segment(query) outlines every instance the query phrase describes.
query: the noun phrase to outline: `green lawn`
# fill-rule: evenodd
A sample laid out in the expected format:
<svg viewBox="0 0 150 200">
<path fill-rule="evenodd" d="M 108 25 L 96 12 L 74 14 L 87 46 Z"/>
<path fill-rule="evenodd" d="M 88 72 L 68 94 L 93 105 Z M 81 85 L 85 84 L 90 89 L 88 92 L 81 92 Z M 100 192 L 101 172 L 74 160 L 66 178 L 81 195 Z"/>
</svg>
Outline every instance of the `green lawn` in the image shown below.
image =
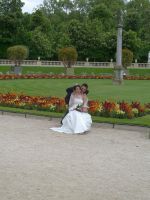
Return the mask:
<svg viewBox="0 0 150 200">
<path fill-rule="evenodd" d="M 40 73 L 51 74 L 60 74 L 64 73 L 64 68 L 62 67 L 40 67 L 36 66 L 34 67 L 23 67 L 23 74 L 30 74 L 37 73 L 42 74 Z M 111 68 L 96 68 L 92 67 L 90 68 L 81 67 L 77 67 L 79 68 L 75 68 L 75 74 L 78 75 L 107 75 L 107 74 L 111 75 L 113 73 L 113 69 Z M 133 69 L 129 69 L 129 75 L 144 76 L 150 76 L 150 68 L 146 69 L 135 69 L 131 68 Z M 5 74 L 6 73 L 10 71 L 10 67 L 8 66 L 0 66 L 0 72 Z"/>
<path fill-rule="evenodd" d="M 136 125 L 141 126 L 146 126 L 150 127 L 150 115 L 140 117 L 131 119 L 122 119 L 112 118 L 100 117 L 92 116 L 93 123 L 94 122 L 103 123 L 120 124 Z M 0 110 L 2 111 L 6 111 L 10 112 L 19 113 L 30 114 L 39 116 L 54 117 L 61 118 L 63 115 L 63 113 L 56 113 L 45 111 L 29 110 L 17 108 L 4 107 L 0 106 Z"/>
<path fill-rule="evenodd" d="M 129 75 L 142 76 L 150 76 L 150 68 L 146 69 L 140 69 L 142 68 L 138 69 L 136 69 L 130 68 L 132 69 L 128 69 L 129 73 Z"/>
<path fill-rule="evenodd" d="M 139 101 L 143 103 L 145 103 L 150 102 L 150 92 L 148 92 L 150 87 L 150 81 L 142 80 L 128 80 L 124 81 L 124 85 L 120 86 L 112 84 L 112 80 L 107 80 L 85 79 L 72 79 L 74 80 L 66 79 L 32 79 L 23 80 L 25 79 L 22 79 L 18 80 L 0 80 L 0 93 L 15 92 L 31 95 L 53 96 L 64 97 L 65 95 L 65 89 L 70 86 L 75 85 L 73 84 L 78 83 L 80 84 L 84 82 L 88 83 L 90 92 L 89 95 L 89 99 L 93 99 L 95 100 L 97 99 L 102 101 L 107 99 L 116 100 L 125 100 L 129 102 L 132 101 Z"/>
</svg>

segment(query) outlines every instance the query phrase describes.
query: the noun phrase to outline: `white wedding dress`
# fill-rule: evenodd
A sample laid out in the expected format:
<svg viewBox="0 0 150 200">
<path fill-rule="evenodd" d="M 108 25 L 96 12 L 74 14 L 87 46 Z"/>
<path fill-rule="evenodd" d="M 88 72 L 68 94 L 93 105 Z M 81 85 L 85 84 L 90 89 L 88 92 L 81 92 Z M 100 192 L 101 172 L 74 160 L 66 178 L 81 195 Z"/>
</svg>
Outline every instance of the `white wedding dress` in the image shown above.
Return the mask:
<svg viewBox="0 0 150 200">
<path fill-rule="evenodd" d="M 78 134 L 86 132 L 90 130 L 92 122 L 91 115 L 85 112 L 81 112 L 74 109 L 76 109 L 78 105 L 82 105 L 85 107 L 89 107 L 87 105 L 88 100 L 83 104 L 83 99 L 81 95 L 80 96 L 76 96 L 72 94 L 70 98 L 69 105 L 69 112 L 64 118 L 62 121 L 62 126 L 60 127 L 49 128 L 52 130 L 58 132 L 70 134 Z"/>
</svg>

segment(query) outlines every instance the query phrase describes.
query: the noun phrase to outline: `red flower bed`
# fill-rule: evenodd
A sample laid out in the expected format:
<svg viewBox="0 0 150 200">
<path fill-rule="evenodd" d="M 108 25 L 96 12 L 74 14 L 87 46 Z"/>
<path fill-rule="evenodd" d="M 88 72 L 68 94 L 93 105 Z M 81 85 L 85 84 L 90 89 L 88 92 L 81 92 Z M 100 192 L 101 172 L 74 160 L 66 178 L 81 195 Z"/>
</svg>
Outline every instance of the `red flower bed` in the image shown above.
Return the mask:
<svg viewBox="0 0 150 200">
<path fill-rule="evenodd" d="M 54 75 L 42 74 L 22 75 L 17 75 L 12 74 L 8 75 L 0 75 L 0 80 L 17 79 L 112 79 L 112 76 L 110 75 L 84 75 L 86 76 L 80 75 Z M 150 80 L 150 77 L 148 76 L 139 76 L 141 77 L 133 76 L 127 76 L 123 78 L 126 80 Z"/>
<path fill-rule="evenodd" d="M 30 96 L 24 95 L 22 94 L 9 93 L 5 94 L 0 94 L 0 105 L 3 106 L 7 106 L 19 108 L 29 109 L 40 110 L 44 110 L 52 112 L 65 112 L 66 108 L 65 102 L 63 98 L 53 97 Z M 130 118 L 137 117 L 150 113 L 150 103 L 143 105 L 142 105 L 138 102 L 133 102 L 130 104 L 124 101 L 117 103 L 118 102 L 108 101 L 101 102 L 97 101 L 89 101 L 89 113 L 96 116 L 112 117 L 119 118 Z"/>
<path fill-rule="evenodd" d="M 33 96 L 19 95 L 13 93 L 9 93 L 7 94 L 0 94 L 0 105 L 7 106 L 23 108 L 29 109 L 46 110 L 52 111 L 63 112 L 66 108 L 64 99 L 59 98 L 55 97 L 47 97 Z"/>
</svg>

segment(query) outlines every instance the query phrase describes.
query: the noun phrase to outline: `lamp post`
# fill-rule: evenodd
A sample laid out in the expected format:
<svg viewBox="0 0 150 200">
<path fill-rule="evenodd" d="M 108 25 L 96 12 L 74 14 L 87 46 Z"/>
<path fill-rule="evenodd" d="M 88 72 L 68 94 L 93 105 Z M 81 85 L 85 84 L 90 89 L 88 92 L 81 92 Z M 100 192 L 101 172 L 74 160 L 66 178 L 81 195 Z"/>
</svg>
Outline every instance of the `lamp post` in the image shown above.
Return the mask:
<svg viewBox="0 0 150 200">
<path fill-rule="evenodd" d="M 117 22 L 118 20 L 117 25 L 117 44 L 116 59 L 116 65 L 114 67 L 114 76 L 113 80 L 114 84 L 118 84 L 119 85 L 123 83 L 123 74 L 122 59 L 122 38 L 123 22 L 123 11 L 121 10 L 119 10 L 117 16 Z"/>
</svg>

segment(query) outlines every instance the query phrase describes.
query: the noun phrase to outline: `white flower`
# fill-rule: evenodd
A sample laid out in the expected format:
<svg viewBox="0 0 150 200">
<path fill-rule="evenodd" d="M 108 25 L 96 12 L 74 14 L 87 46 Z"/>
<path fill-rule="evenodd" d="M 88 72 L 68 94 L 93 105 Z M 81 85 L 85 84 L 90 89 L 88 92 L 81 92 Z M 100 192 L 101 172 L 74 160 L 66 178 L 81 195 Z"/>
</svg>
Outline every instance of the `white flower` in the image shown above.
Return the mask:
<svg viewBox="0 0 150 200">
<path fill-rule="evenodd" d="M 56 106 L 52 105 L 50 105 L 49 109 L 53 111 L 55 110 Z"/>
<path fill-rule="evenodd" d="M 137 108 L 133 108 L 132 111 L 133 113 L 138 114 L 138 112 L 139 112 Z"/>
<path fill-rule="evenodd" d="M 117 110 L 117 112 L 116 113 L 120 115 L 124 115 L 125 113 L 125 112 L 121 110 Z"/>
</svg>

